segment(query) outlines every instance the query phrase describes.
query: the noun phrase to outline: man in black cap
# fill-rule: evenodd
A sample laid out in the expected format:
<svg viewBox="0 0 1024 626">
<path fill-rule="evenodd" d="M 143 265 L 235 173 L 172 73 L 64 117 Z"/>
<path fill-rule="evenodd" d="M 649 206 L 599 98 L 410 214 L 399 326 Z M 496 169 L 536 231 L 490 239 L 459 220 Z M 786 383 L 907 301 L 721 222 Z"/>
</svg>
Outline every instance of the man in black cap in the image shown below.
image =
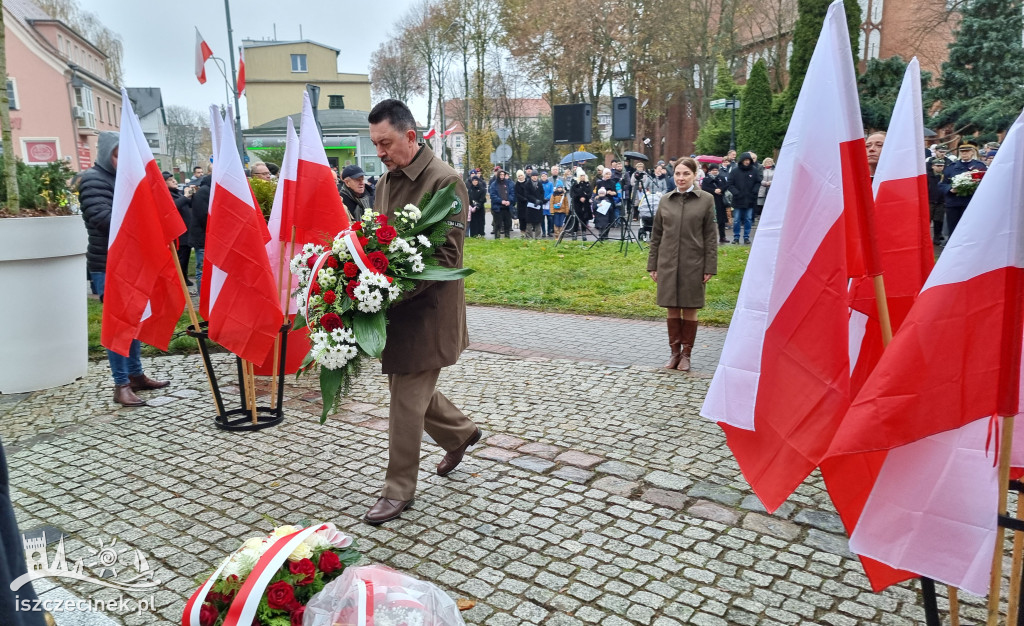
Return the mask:
<svg viewBox="0 0 1024 626">
<path fill-rule="evenodd" d="M 343 184 L 339 190 L 345 207 L 349 214 L 350 221 L 360 221 L 365 209 L 371 208 L 372 200 L 366 193 L 365 173 L 359 166 L 350 164 L 344 167 L 341 174 Z"/>
<path fill-rule="evenodd" d="M 945 203 L 946 223 L 950 238 L 970 201 L 971 196 L 960 196 L 952 193 L 952 178 L 956 175 L 975 170 L 984 172 L 987 168 L 984 163 L 977 159 L 977 147 L 970 143 L 962 143 L 958 149 L 959 159 L 945 168 L 944 179 L 938 186 L 945 196 Z"/>
</svg>

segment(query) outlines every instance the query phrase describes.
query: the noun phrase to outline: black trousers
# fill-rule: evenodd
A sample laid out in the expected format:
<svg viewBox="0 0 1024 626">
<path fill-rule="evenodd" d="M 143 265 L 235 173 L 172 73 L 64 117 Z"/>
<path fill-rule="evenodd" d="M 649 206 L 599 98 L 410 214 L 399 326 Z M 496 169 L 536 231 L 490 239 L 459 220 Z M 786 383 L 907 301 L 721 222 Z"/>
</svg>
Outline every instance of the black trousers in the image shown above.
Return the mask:
<svg viewBox="0 0 1024 626">
<path fill-rule="evenodd" d="M 495 238 L 500 238 L 503 233 L 506 238 L 511 238 L 512 224 L 513 219 L 511 210 L 492 210 L 494 234 Z"/>
<path fill-rule="evenodd" d="M 191 256 L 192 248 L 190 245 L 180 245 L 177 251 L 177 253 L 182 272 L 186 279 L 186 284 L 191 283 L 189 276 L 189 261 Z"/>
<path fill-rule="evenodd" d="M 946 217 L 945 221 L 948 227 L 949 236 L 951 238 L 955 229 L 963 215 L 967 207 L 951 207 L 947 206 L 945 209 Z"/>
<path fill-rule="evenodd" d="M 474 237 L 478 236 L 482 237 L 485 233 L 485 209 L 482 207 L 477 207 L 470 217 L 469 224 L 469 236 Z"/>
</svg>

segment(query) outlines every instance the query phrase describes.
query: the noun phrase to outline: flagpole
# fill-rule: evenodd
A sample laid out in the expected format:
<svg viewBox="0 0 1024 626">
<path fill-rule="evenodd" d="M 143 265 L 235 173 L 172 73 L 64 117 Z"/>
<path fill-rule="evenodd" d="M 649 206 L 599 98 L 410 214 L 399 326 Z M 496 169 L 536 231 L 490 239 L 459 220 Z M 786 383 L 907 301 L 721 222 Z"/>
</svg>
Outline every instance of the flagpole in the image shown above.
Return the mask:
<svg viewBox="0 0 1024 626">
<path fill-rule="evenodd" d="M 288 292 L 284 288 L 284 271 L 285 243 L 281 240 L 278 269 L 278 291 L 281 302 L 283 314 L 282 326 L 290 321 Z M 279 350 L 278 345 L 280 333 L 275 339 L 275 345 L 272 375 L 272 382 L 277 379 L 279 368 Z M 289 245 L 289 249 L 291 253 L 288 257 L 290 260 L 294 254 L 294 247 L 296 235 L 296 229 L 294 224 L 291 229 L 291 236 Z M 272 385 L 270 406 L 276 406 L 276 385 Z M 291 285 L 291 279 L 287 282 Z"/>
<path fill-rule="evenodd" d="M 169 245 L 179 279 L 180 285 L 184 294 L 187 308 L 193 328 L 198 332 L 200 330 L 198 318 L 190 295 L 187 286 L 183 272 L 175 249 L 172 242 Z M 219 414 L 220 410 L 213 384 L 211 374 L 207 366 L 206 359 L 203 359 L 204 368 L 215 405 Z M 199 337 L 197 335 L 196 340 L 201 350 L 201 345 Z"/>
<path fill-rule="evenodd" d="M 988 604 L 987 626 L 997 626 L 999 617 L 999 602 L 1001 594 L 1002 566 L 1004 547 L 1005 529 L 1002 524 L 997 524 L 995 545 L 993 552 Z M 1005 416 L 1001 422 L 1002 440 L 999 452 L 999 489 L 998 512 L 999 516 L 1005 516 L 1007 508 L 1009 475 L 1014 423 L 1014 416 Z"/>
<path fill-rule="evenodd" d="M 1007 624 L 1013 625 L 1018 623 L 1018 618 L 1020 599 L 1021 577 L 1021 559 L 1024 548 L 1024 533 L 1016 532 L 1014 537 L 1011 578 L 1008 601 Z M 1024 494 L 1018 494 L 1016 509 L 1016 519 L 1024 522 Z"/>
<path fill-rule="evenodd" d="M 239 100 L 239 94 L 237 90 L 237 76 L 234 56 L 230 54 L 231 72 L 235 80 L 231 90 L 234 96 L 235 128 L 235 139 L 236 145 L 240 158 L 244 159 L 244 152 L 241 131 Z M 229 47 L 229 51 L 234 48 L 230 13 L 229 0 L 224 0 L 225 12 Z"/>
</svg>

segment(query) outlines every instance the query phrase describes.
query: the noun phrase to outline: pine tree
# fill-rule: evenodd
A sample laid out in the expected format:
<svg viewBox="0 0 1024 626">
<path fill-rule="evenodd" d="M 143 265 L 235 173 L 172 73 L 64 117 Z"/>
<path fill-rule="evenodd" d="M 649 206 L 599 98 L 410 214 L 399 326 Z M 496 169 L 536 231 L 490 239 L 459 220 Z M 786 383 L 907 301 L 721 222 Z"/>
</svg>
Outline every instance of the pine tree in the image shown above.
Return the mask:
<svg viewBox="0 0 1024 626">
<path fill-rule="evenodd" d="M 695 149 L 699 154 L 720 155 L 725 155 L 729 148 L 732 110 L 714 110 L 700 128 L 695 145 Z M 715 84 L 711 99 L 733 99 L 739 94 L 739 88 L 736 84 L 731 71 L 724 58 L 719 55 Z"/>
<path fill-rule="evenodd" d="M 772 95 L 767 65 L 762 58 L 755 63 L 741 96 L 741 108 L 739 112 L 737 124 L 737 147 L 743 151 L 752 151 L 762 159 L 773 155 L 777 146 L 772 108 Z"/>
<path fill-rule="evenodd" d="M 932 120 L 937 126 L 952 125 L 957 133 L 991 132 L 1005 130 L 1020 113 L 1024 103 L 1024 89 L 1021 85 L 1021 78 L 1024 74 L 1024 50 L 1021 39 L 1024 22 L 1022 18 L 1022 0 L 972 0 L 964 9 L 962 21 L 949 50 L 949 59 L 942 66 L 939 86 L 931 93 L 933 97 L 941 101 L 941 108 Z"/>
<path fill-rule="evenodd" d="M 893 109 L 901 87 L 908 63 L 903 61 L 898 55 L 887 59 L 872 59 L 868 61 L 865 72 L 858 77 L 858 90 L 860 97 L 862 115 L 864 127 L 870 132 L 888 129 Z M 922 94 L 931 80 L 931 73 L 921 72 Z"/>
</svg>

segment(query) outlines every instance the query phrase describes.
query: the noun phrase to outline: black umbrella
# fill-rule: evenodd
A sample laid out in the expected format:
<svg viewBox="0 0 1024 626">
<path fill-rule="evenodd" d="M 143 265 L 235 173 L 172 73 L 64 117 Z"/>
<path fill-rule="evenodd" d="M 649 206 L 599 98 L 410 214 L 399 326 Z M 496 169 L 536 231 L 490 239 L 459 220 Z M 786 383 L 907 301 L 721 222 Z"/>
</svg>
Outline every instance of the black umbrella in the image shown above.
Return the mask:
<svg viewBox="0 0 1024 626">
<path fill-rule="evenodd" d="M 627 151 L 622 154 L 626 158 L 641 160 L 646 162 L 650 159 L 645 154 L 633 151 Z"/>
</svg>

